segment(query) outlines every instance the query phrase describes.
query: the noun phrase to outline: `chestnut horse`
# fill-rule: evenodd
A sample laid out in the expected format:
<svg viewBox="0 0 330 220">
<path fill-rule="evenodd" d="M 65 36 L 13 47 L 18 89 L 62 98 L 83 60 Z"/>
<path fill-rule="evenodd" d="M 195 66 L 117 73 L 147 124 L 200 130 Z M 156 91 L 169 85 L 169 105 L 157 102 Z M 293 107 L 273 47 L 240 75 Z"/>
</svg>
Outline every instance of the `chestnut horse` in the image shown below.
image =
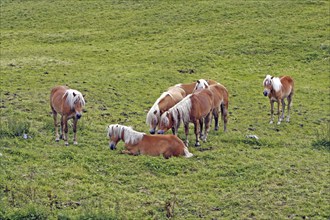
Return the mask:
<svg viewBox="0 0 330 220">
<path fill-rule="evenodd" d="M 186 94 L 183 89 L 173 86 L 175 87 L 171 87 L 159 97 L 149 111 L 147 115 L 146 122 L 150 127 L 150 134 L 155 134 L 156 130 L 157 127 L 159 123 L 160 117 L 163 113 L 180 101 L 186 96 Z"/>
<path fill-rule="evenodd" d="M 178 156 L 182 155 L 188 158 L 194 156 L 188 150 L 188 148 L 184 145 L 183 141 L 174 135 L 149 135 L 139 132 L 135 131 L 130 127 L 116 124 L 114 125 L 109 125 L 108 130 L 109 146 L 111 150 L 115 149 L 117 144 L 120 140 L 124 140 L 126 150 L 122 151 L 122 153 L 133 155 L 143 154 L 144 155 L 156 156 L 163 155 L 163 157 L 167 159 L 173 156 Z"/>
<path fill-rule="evenodd" d="M 222 85 L 219 83 L 217 83 L 209 85 L 207 81 L 203 79 L 201 79 L 197 81 L 194 91 L 197 91 L 201 89 L 209 89 L 213 94 L 213 109 L 212 114 L 215 120 L 215 126 L 214 130 L 218 131 L 219 127 L 219 113 L 221 110 L 222 121 L 223 119 L 224 125 L 224 131 L 226 131 L 227 124 L 228 118 L 228 103 L 229 105 L 228 98 L 228 92 L 226 88 Z M 201 122 L 201 126 L 202 128 L 202 124 Z"/>
<path fill-rule="evenodd" d="M 59 113 L 61 116 L 61 135 L 64 141 L 66 146 L 68 146 L 68 126 L 67 121 L 72 118 L 74 120 L 73 124 L 74 140 L 73 138 L 74 144 L 78 144 L 76 135 L 78 118 L 79 120 L 82 115 L 82 110 L 85 104 L 85 101 L 82 95 L 79 91 L 71 89 L 65 86 L 56 86 L 51 90 L 50 101 L 50 105 L 52 110 L 56 135 L 56 142 L 60 141 L 60 137 L 58 131 L 57 114 Z"/>
<path fill-rule="evenodd" d="M 196 86 L 196 82 L 192 82 L 194 83 L 184 84 L 179 84 L 175 85 L 175 86 L 180 88 L 184 90 L 186 93 L 186 95 L 191 94 L 192 94 Z M 217 84 L 217 82 L 213 80 L 207 80 L 205 81 L 209 84 L 207 85 Z"/>
<path fill-rule="evenodd" d="M 207 136 L 210 124 L 210 118 L 212 110 L 213 100 L 213 95 L 211 91 L 204 89 L 196 92 L 187 96 L 180 102 L 174 106 L 164 113 L 161 117 L 158 134 L 163 134 L 171 128 L 173 132 L 176 136 L 181 121 L 183 121 L 185 132 L 186 138 L 185 142 L 188 147 L 189 122 L 192 122 L 194 124 L 194 128 L 196 139 L 195 146 L 200 146 L 199 139 L 199 121 L 205 117 L 205 136 L 202 140 L 206 141 Z"/>
<path fill-rule="evenodd" d="M 270 100 L 271 108 L 271 117 L 270 124 L 272 124 L 274 119 L 274 102 L 278 103 L 277 109 L 278 117 L 278 123 L 276 124 L 280 124 L 283 119 L 284 119 L 285 103 L 284 99 L 287 98 L 288 104 L 287 122 L 291 121 L 290 120 L 290 108 L 292 103 L 292 99 L 294 92 L 294 83 L 293 79 L 289 76 L 275 77 L 268 75 L 267 75 L 263 82 L 264 90 L 263 92 L 264 96 L 268 96 Z M 282 113 L 280 116 L 280 101 L 282 105 Z"/>
</svg>

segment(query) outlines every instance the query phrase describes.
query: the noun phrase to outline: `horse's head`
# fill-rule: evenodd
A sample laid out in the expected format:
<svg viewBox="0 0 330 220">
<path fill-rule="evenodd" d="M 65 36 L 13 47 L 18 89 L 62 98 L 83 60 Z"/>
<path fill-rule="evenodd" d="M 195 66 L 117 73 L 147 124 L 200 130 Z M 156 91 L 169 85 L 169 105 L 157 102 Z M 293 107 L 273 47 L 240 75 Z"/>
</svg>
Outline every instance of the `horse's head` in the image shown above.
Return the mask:
<svg viewBox="0 0 330 220">
<path fill-rule="evenodd" d="M 80 119 L 82 115 L 83 108 L 85 104 L 85 101 L 83 96 L 79 91 L 71 89 L 68 89 L 66 93 L 67 97 L 67 101 L 70 106 L 71 110 L 73 110 L 75 113 L 75 117 L 78 119 Z"/>
<path fill-rule="evenodd" d="M 110 149 L 112 150 L 116 149 L 116 146 L 119 141 L 120 141 L 121 137 L 121 129 L 118 124 L 114 125 L 109 125 L 108 129 L 109 145 Z"/>
<path fill-rule="evenodd" d="M 169 111 L 164 112 L 161 116 L 161 119 L 160 120 L 158 134 L 163 134 L 167 132 L 167 130 L 168 130 L 173 127 L 173 118 L 172 113 L 171 115 Z"/>
<path fill-rule="evenodd" d="M 157 109 L 152 109 L 148 112 L 147 117 L 146 123 L 150 126 L 150 131 L 149 129 L 150 134 L 155 134 L 156 132 L 156 128 L 159 122 L 160 115 L 160 111 L 157 107 Z"/>
<path fill-rule="evenodd" d="M 268 96 L 269 95 L 271 90 L 272 90 L 272 81 L 273 77 L 269 75 L 267 75 L 264 80 L 263 82 L 264 90 L 263 92 L 264 96 Z"/>
<path fill-rule="evenodd" d="M 197 80 L 194 90 L 194 92 L 199 90 L 204 89 L 209 87 L 209 85 L 206 80 L 202 79 L 198 80 Z"/>
</svg>

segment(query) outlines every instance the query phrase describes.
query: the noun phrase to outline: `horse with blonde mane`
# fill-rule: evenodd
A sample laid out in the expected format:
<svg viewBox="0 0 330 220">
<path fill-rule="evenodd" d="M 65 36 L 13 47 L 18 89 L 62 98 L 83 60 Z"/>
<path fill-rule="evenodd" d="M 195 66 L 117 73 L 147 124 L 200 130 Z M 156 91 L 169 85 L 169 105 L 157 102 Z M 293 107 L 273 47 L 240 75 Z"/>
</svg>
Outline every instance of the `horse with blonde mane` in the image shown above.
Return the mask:
<svg viewBox="0 0 330 220">
<path fill-rule="evenodd" d="M 228 118 L 228 108 L 229 100 L 228 102 L 229 97 L 227 89 L 222 85 L 219 83 L 217 83 L 209 85 L 209 84 L 206 80 L 202 79 L 201 79 L 197 81 L 194 91 L 197 91 L 203 89 L 209 89 L 213 94 L 213 109 L 212 114 L 215 120 L 215 125 L 214 130 L 218 131 L 219 127 L 219 113 L 221 110 L 222 121 L 223 119 L 224 125 L 224 131 L 226 131 Z M 201 123 L 201 128 L 202 126 L 202 121 Z"/>
<path fill-rule="evenodd" d="M 181 122 L 182 121 L 184 125 L 186 138 L 185 143 L 188 147 L 189 122 L 192 122 L 194 125 L 194 130 L 196 138 L 195 146 L 200 146 L 199 139 L 200 130 L 199 125 L 199 121 L 205 117 L 205 135 L 202 141 L 206 141 L 210 123 L 210 118 L 212 110 L 213 100 L 213 95 L 211 91 L 207 90 L 201 90 L 187 96 L 181 101 L 164 113 L 161 117 L 158 134 L 163 134 L 172 127 L 172 132 L 176 135 Z"/>
<path fill-rule="evenodd" d="M 57 114 L 61 114 L 61 136 L 65 142 L 65 145 L 68 146 L 68 126 L 67 121 L 72 118 L 73 120 L 74 144 L 78 144 L 77 139 L 76 133 L 77 129 L 77 121 L 81 118 L 82 114 L 83 107 L 85 106 L 85 101 L 83 95 L 79 91 L 72 89 L 67 88 L 69 87 L 63 86 L 55 86 L 51 91 L 50 100 L 50 104 L 53 115 L 56 135 L 56 142 L 60 141 L 60 137 L 58 131 Z"/>
<path fill-rule="evenodd" d="M 192 82 L 194 83 L 183 84 L 179 84 L 175 85 L 175 86 L 180 88 L 184 90 L 186 93 L 186 95 L 191 94 L 194 92 L 196 86 L 196 82 Z M 209 84 L 207 85 L 217 84 L 217 82 L 213 80 L 207 80 L 205 81 Z"/>
<path fill-rule="evenodd" d="M 268 96 L 270 101 L 271 109 L 271 117 L 270 124 L 272 124 L 274 120 L 274 102 L 278 103 L 277 109 L 278 117 L 278 123 L 279 125 L 284 118 L 285 105 L 285 98 L 287 99 L 288 103 L 288 107 L 287 120 L 285 121 L 289 122 L 290 120 L 290 110 L 292 103 L 292 99 L 294 92 L 294 83 L 293 79 L 289 76 L 275 77 L 268 75 L 267 75 L 264 80 L 263 82 L 264 90 L 263 92 L 264 96 Z M 280 101 L 282 105 L 282 113 L 280 116 Z"/>
<path fill-rule="evenodd" d="M 150 131 L 149 129 L 150 134 L 155 134 L 156 130 L 157 127 L 159 123 L 160 117 L 163 113 L 180 101 L 186 96 L 186 94 L 183 89 L 173 86 L 175 87 L 171 87 L 159 97 L 149 111 L 147 115 L 146 122 L 150 127 Z"/>
<path fill-rule="evenodd" d="M 107 135 L 109 139 L 109 146 L 111 150 L 116 149 L 116 145 L 120 140 L 124 141 L 126 150 L 122 151 L 122 153 L 133 155 L 137 155 L 141 154 L 145 155 L 156 156 L 162 155 L 166 160 L 172 156 L 179 156 L 181 155 L 188 158 L 194 156 L 189 151 L 182 141 L 177 136 L 173 135 L 148 135 L 144 133 L 138 132 L 129 127 L 122 125 L 117 124 L 113 124 L 108 126 L 108 131 Z"/>
</svg>

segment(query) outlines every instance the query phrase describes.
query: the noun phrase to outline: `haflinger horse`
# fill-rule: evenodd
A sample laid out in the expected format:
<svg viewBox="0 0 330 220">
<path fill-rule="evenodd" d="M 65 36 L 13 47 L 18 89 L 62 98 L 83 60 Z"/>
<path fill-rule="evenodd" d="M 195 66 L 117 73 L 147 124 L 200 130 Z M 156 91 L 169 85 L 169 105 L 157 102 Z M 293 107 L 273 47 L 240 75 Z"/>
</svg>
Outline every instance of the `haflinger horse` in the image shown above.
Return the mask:
<svg viewBox="0 0 330 220">
<path fill-rule="evenodd" d="M 184 125 L 186 138 L 185 143 L 188 147 L 189 122 L 192 122 L 194 125 L 194 130 L 196 138 L 195 146 L 200 146 L 199 139 L 199 133 L 200 135 L 199 126 L 199 121 L 204 118 L 205 120 L 205 135 L 202 141 L 206 141 L 207 136 L 210 125 L 210 121 L 213 103 L 213 95 L 211 91 L 204 89 L 206 90 L 201 90 L 187 96 L 181 101 L 167 111 L 162 114 L 160 122 L 158 134 L 163 134 L 172 127 L 172 132 L 176 135 L 181 122 L 182 121 Z"/>
<path fill-rule="evenodd" d="M 150 134 L 155 134 L 156 130 L 157 127 L 159 123 L 160 117 L 163 113 L 180 101 L 186 96 L 186 94 L 184 90 L 178 87 L 172 86 L 174 87 L 171 87 L 159 97 L 149 111 L 147 115 L 146 122 L 150 127 Z"/>
<path fill-rule="evenodd" d="M 209 85 L 208 81 L 204 80 L 205 79 L 201 79 L 197 81 L 194 91 L 197 91 L 203 89 L 209 89 L 213 94 L 213 109 L 212 114 L 215 120 L 215 125 L 214 130 L 218 131 L 219 127 L 219 113 L 221 110 L 222 121 L 223 119 L 224 125 L 224 131 L 226 131 L 228 118 L 228 106 L 229 102 L 228 97 L 229 97 L 227 89 L 222 85 L 220 83 L 216 83 Z M 203 126 L 202 122 L 200 123 L 201 127 Z"/>
<path fill-rule="evenodd" d="M 196 86 L 196 82 L 192 82 L 194 83 L 182 84 L 176 84 L 175 87 L 178 87 L 182 89 L 186 92 L 186 95 L 192 94 L 194 91 Z M 207 80 L 205 81 L 209 84 L 207 85 L 217 84 L 217 82 L 213 80 Z"/>
<path fill-rule="evenodd" d="M 116 145 L 120 140 L 124 141 L 126 150 L 122 151 L 122 153 L 133 155 L 137 155 L 141 154 L 145 155 L 156 156 L 163 155 L 163 157 L 167 159 L 173 156 L 179 156 L 181 155 L 188 158 L 193 156 L 193 154 L 189 152 L 188 148 L 184 145 L 183 141 L 174 135 L 148 135 L 144 133 L 138 132 L 129 127 L 122 125 L 117 124 L 113 124 L 108 126 L 108 131 L 107 135 L 109 139 L 109 146 L 111 150 L 116 149 Z"/>
<path fill-rule="evenodd" d="M 61 115 L 61 135 L 64 141 L 66 146 L 68 146 L 68 125 L 67 121 L 73 117 L 73 120 L 74 144 L 78 144 L 77 139 L 76 133 L 77 129 L 77 121 L 81 118 L 82 114 L 83 107 L 85 106 L 85 101 L 83 95 L 79 91 L 72 89 L 67 88 L 69 87 L 63 86 L 56 86 L 51 90 L 50 101 L 50 105 L 52 110 L 56 135 L 56 143 L 61 139 L 58 132 L 57 113 Z"/>
<path fill-rule="evenodd" d="M 263 82 L 264 90 L 263 92 L 264 96 L 268 96 L 270 100 L 271 108 L 271 117 L 270 124 L 272 124 L 274 120 L 274 102 L 278 103 L 277 109 L 278 117 L 278 123 L 279 125 L 284 118 L 285 105 L 285 98 L 287 98 L 288 104 L 287 122 L 291 121 L 290 120 L 290 110 L 292 102 L 292 98 L 294 93 L 294 83 L 293 79 L 289 76 L 275 77 L 268 75 L 267 75 L 264 80 Z M 280 116 L 280 101 L 282 105 L 282 113 Z"/>
</svg>

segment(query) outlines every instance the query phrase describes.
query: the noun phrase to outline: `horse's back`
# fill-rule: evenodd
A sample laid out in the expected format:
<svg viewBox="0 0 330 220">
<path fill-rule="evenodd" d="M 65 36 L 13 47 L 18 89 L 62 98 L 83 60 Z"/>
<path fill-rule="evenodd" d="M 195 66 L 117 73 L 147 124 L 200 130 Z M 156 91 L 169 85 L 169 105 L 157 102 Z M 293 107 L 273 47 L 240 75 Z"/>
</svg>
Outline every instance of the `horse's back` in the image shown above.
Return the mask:
<svg viewBox="0 0 330 220">
<path fill-rule="evenodd" d="M 174 135 L 168 134 L 170 135 L 144 135 L 143 139 L 142 140 L 139 144 L 141 149 L 140 150 L 142 154 L 145 154 L 153 156 L 158 156 L 164 154 L 170 154 L 174 156 L 184 155 L 184 145 L 183 141 L 176 136 Z"/>
<path fill-rule="evenodd" d="M 213 96 L 212 92 L 208 89 L 204 89 L 199 91 L 198 91 L 191 95 L 192 109 L 191 108 L 192 115 L 199 117 L 201 116 L 205 117 L 204 116 L 211 111 L 213 104 Z"/>
<path fill-rule="evenodd" d="M 52 87 L 50 98 L 50 103 L 52 110 L 61 113 L 62 111 L 62 109 L 63 97 L 65 93 L 68 88 L 69 87 L 63 86 L 57 86 L 53 88 Z"/>
<path fill-rule="evenodd" d="M 282 85 L 283 85 L 285 92 L 286 93 L 293 93 L 294 87 L 294 81 L 292 77 L 288 76 L 281 76 L 280 79 Z"/>
</svg>

